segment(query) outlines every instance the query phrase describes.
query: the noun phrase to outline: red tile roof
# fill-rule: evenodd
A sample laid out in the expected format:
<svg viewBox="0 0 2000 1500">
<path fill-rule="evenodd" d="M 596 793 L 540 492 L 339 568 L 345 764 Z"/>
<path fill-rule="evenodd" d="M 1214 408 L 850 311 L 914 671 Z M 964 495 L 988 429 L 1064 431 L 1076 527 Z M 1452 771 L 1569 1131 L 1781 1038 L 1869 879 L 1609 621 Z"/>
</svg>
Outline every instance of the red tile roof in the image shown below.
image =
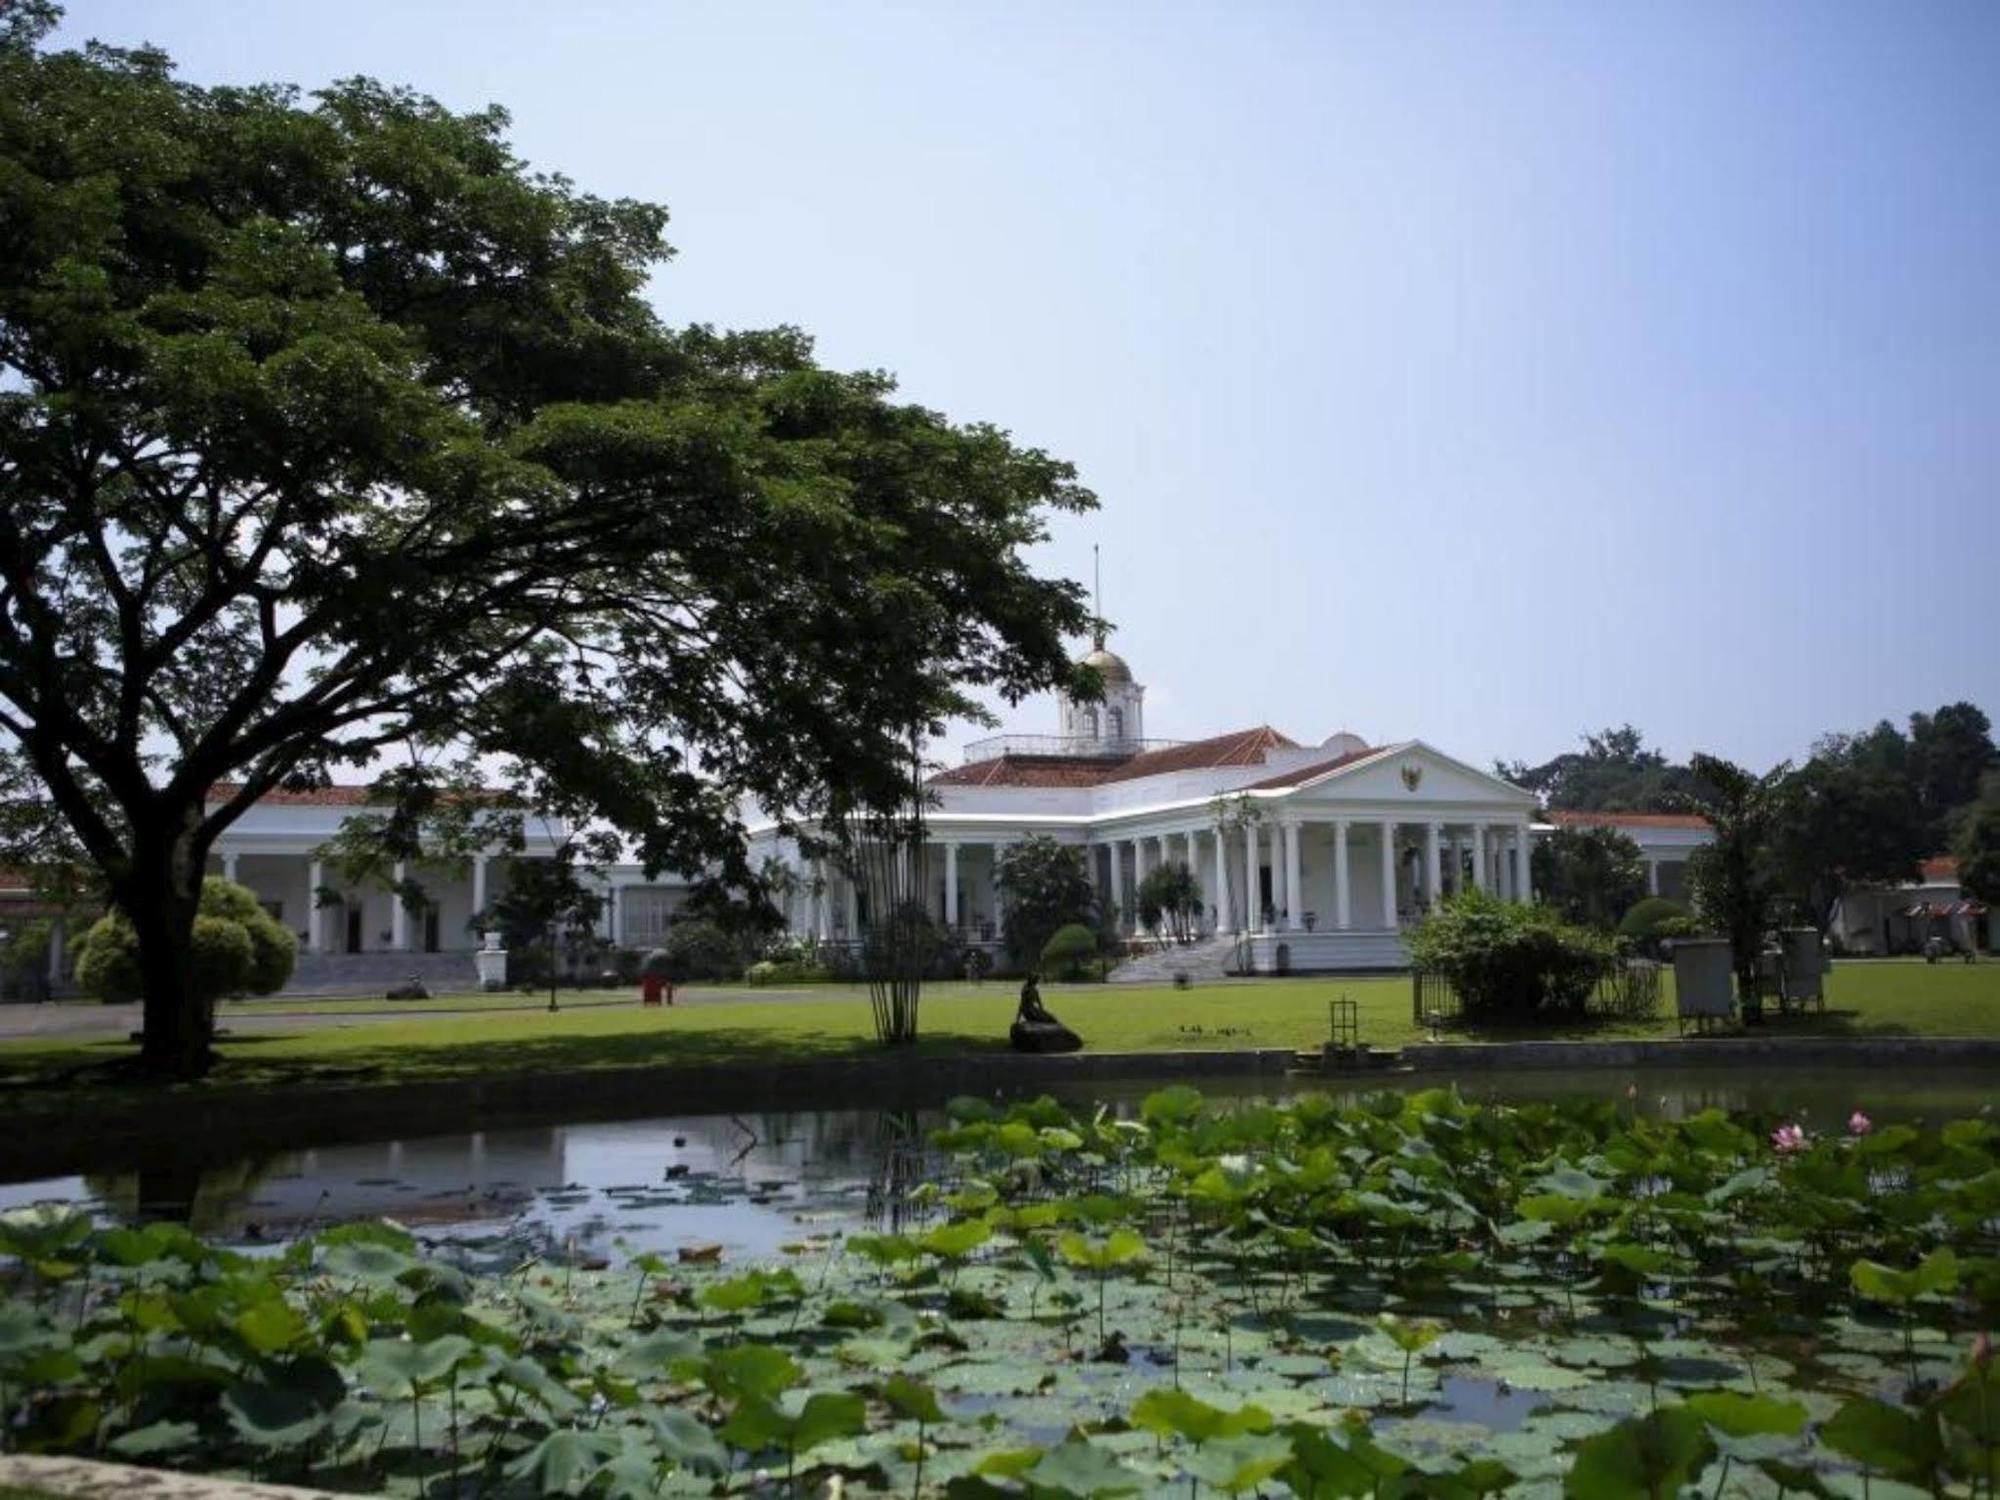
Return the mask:
<svg viewBox="0 0 2000 1500">
<path fill-rule="evenodd" d="M 1549 822 L 1557 826 L 1622 828 L 1629 827 L 1706 830 L 1711 827 L 1709 821 L 1700 815 L 1626 812 L 1595 812 L 1552 810 L 1547 815 Z"/>
<path fill-rule="evenodd" d="M 1066 757 L 1006 755 L 953 768 L 930 778 L 933 786 L 1089 787 L 1181 771 L 1262 765 L 1271 749 L 1297 749 L 1294 741 L 1267 725 L 1135 755 L 1122 760 L 1095 760 Z"/>
<path fill-rule="evenodd" d="M 263 805 L 364 806 L 370 802 L 370 788 L 363 786 L 336 785 L 302 790 L 273 789 L 257 800 Z M 220 783 L 211 790 L 210 802 L 222 802 L 234 796 L 240 788 L 236 784 Z"/>
<path fill-rule="evenodd" d="M 1299 749 L 1293 740 L 1268 725 L 1136 755 L 1102 779 L 1107 782 L 1127 781 L 1170 772 L 1263 764 L 1272 749 Z"/>
<path fill-rule="evenodd" d="M 1247 790 L 1274 790 L 1295 787 L 1317 777 L 1350 765 L 1389 753 L 1390 747 L 1372 747 L 1299 766 L 1254 783 Z"/>
</svg>

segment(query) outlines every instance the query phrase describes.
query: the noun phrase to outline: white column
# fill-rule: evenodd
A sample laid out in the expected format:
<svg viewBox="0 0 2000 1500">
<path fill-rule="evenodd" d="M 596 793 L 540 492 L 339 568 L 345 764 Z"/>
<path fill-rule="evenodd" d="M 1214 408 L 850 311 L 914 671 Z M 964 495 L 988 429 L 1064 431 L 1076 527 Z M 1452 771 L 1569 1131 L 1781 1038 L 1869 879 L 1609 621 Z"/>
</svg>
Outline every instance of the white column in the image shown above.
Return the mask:
<svg viewBox="0 0 2000 1500">
<path fill-rule="evenodd" d="M 843 877 L 844 916 L 846 936 L 850 941 L 859 938 L 859 908 L 857 888 L 854 876 L 850 873 Z"/>
<path fill-rule="evenodd" d="M 608 877 L 603 882 L 600 936 L 615 946 L 618 932 L 617 911 L 619 889 Z M 792 899 L 788 898 L 784 918 L 788 930 L 795 930 L 792 926 L 793 918 Z"/>
<path fill-rule="evenodd" d="M 409 948 L 408 911 L 404 902 L 401 888 L 407 877 L 407 864 L 399 860 L 394 866 L 393 877 L 397 889 L 391 894 L 391 948 L 398 952 L 406 952 Z"/>
<path fill-rule="evenodd" d="M 1299 930 L 1303 924 L 1303 903 L 1301 897 L 1301 827 L 1296 821 L 1284 824 L 1286 884 L 1286 927 L 1291 930 Z"/>
<path fill-rule="evenodd" d="M 471 858 L 471 902 L 473 914 L 477 917 L 483 915 L 488 903 L 488 857 L 479 853 Z"/>
<path fill-rule="evenodd" d="M 59 914 L 51 920 L 49 930 L 46 977 L 52 989 L 62 983 L 64 976 L 66 941 L 66 922 Z"/>
<path fill-rule="evenodd" d="M 1143 883 L 1150 870 L 1148 859 L 1148 841 L 1144 836 L 1132 839 L 1133 857 L 1133 882 L 1135 901 L 1135 908 L 1138 889 Z"/>
<path fill-rule="evenodd" d="M 945 856 L 944 888 L 945 918 L 947 926 L 955 930 L 959 923 L 958 863 L 959 844 L 955 842 L 944 843 Z"/>
<path fill-rule="evenodd" d="M 309 952 L 317 954 L 324 951 L 323 914 L 319 901 L 319 891 L 324 882 L 324 870 L 322 861 L 315 859 L 309 862 L 307 901 L 307 947 Z"/>
<path fill-rule="evenodd" d="M 1426 825 L 1425 861 L 1425 888 L 1424 895 L 1426 907 L 1433 908 L 1438 904 L 1441 894 L 1441 855 L 1440 844 L 1442 829 L 1440 824 L 1433 822 Z"/>
<path fill-rule="evenodd" d="M 1244 920 L 1242 931 L 1255 932 L 1261 918 L 1259 830 L 1255 824 L 1247 824 L 1244 829 L 1245 841 Z"/>
<path fill-rule="evenodd" d="M 1185 835 L 1185 863 L 1189 873 L 1198 879 L 1199 866 L 1198 835 L 1196 831 L 1190 830 Z"/>
<path fill-rule="evenodd" d="M 1648 895 L 1653 896 L 1659 896 L 1659 859 L 1655 856 L 1650 856 L 1646 859 Z"/>
<path fill-rule="evenodd" d="M 1515 872 L 1517 889 L 1516 900 L 1529 903 L 1533 898 L 1531 868 L 1531 837 L 1528 825 L 1522 823 L 1515 833 Z"/>
<path fill-rule="evenodd" d="M 1487 856 L 1484 835 L 1484 825 L 1475 823 L 1471 831 L 1473 879 L 1475 886 L 1484 891 L 1489 888 L 1489 873 L 1487 867 Z"/>
<path fill-rule="evenodd" d="M 1382 845 L 1380 863 L 1381 892 L 1385 925 L 1391 932 L 1398 928 L 1397 879 L 1395 864 L 1395 835 L 1396 823 L 1392 820 L 1384 820 L 1380 826 Z"/>
<path fill-rule="evenodd" d="M 224 878 L 232 882 L 237 881 L 240 855 L 239 851 L 232 849 L 224 849 L 221 853 Z"/>
<path fill-rule="evenodd" d="M 1221 933 L 1233 930 L 1228 891 L 1226 865 L 1226 840 L 1223 828 L 1219 825 L 1212 831 L 1213 845 L 1213 902 L 1216 913 L 1216 932 Z"/>
<path fill-rule="evenodd" d="M 1110 899 L 1115 915 L 1115 924 L 1122 932 L 1126 920 L 1122 854 L 1120 841 L 1114 839 L 1107 843 L 1106 848 L 1109 864 L 1109 881 Z"/>
<path fill-rule="evenodd" d="M 1342 819 L 1334 823 L 1334 853 L 1333 872 L 1335 907 L 1335 924 L 1338 930 L 1349 930 L 1351 926 L 1351 908 L 1349 884 L 1348 820 Z"/>
</svg>

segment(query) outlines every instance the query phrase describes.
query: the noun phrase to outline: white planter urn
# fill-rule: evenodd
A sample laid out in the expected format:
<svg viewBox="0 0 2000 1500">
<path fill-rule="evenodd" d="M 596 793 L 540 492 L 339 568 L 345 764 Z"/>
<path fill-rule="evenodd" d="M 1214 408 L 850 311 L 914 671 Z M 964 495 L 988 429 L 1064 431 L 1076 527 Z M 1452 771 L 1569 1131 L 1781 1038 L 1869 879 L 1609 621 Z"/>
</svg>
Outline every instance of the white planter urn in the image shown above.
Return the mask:
<svg viewBox="0 0 2000 1500">
<path fill-rule="evenodd" d="M 507 953 L 500 945 L 501 935 L 495 931 L 484 932 L 484 946 L 474 955 L 481 990 L 493 991 L 505 988 L 507 978 Z"/>
</svg>

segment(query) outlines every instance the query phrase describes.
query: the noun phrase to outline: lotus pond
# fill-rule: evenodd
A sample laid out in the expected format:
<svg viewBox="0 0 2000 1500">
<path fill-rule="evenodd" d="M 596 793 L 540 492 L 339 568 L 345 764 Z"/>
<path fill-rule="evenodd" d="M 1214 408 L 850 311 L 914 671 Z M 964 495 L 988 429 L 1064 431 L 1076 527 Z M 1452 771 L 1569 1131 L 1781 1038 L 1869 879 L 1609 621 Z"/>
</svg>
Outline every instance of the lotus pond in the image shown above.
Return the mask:
<svg viewBox="0 0 2000 1500">
<path fill-rule="evenodd" d="M 8 1299 L 0 1308 L 0 1430 L 8 1444 L 358 1491 L 447 1496 L 550 1494 L 1220 1495 L 1675 1495 L 1992 1493 L 2000 1452 L 2000 1383 L 1986 1342 L 2000 1317 L 2000 1129 L 1971 1106 L 1957 1120 L 1894 1110 L 1663 1108 L 1650 1089 L 1612 1097 L 1487 1103 L 1444 1089 L 1265 1102 L 1170 1088 L 1115 1106 L 967 1100 L 921 1121 L 789 1143 L 763 1119 L 628 1137 L 630 1182 L 526 1184 L 518 1160 L 459 1201 L 395 1173 L 323 1187 L 313 1170 L 246 1175 L 206 1224 L 120 1221 L 146 1191 L 115 1175 L 0 1219 Z M 394 1214 L 294 1233 L 361 1208 Z"/>
</svg>

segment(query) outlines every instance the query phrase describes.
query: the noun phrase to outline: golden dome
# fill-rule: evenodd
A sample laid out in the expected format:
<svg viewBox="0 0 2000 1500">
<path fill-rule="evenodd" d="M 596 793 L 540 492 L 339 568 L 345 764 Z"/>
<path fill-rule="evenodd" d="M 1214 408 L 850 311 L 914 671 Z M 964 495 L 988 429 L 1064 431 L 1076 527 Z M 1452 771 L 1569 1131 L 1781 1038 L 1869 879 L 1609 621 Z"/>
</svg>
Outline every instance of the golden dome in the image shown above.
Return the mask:
<svg viewBox="0 0 2000 1500">
<path fill-rule="evenodd" d="M 1108 650 L 1100 643 L 1078 663 L 1096 670 L 1106 686 L 1131 684 L 1133 680 L 1131 669 L 1121 656 Z"/>
</svg>

